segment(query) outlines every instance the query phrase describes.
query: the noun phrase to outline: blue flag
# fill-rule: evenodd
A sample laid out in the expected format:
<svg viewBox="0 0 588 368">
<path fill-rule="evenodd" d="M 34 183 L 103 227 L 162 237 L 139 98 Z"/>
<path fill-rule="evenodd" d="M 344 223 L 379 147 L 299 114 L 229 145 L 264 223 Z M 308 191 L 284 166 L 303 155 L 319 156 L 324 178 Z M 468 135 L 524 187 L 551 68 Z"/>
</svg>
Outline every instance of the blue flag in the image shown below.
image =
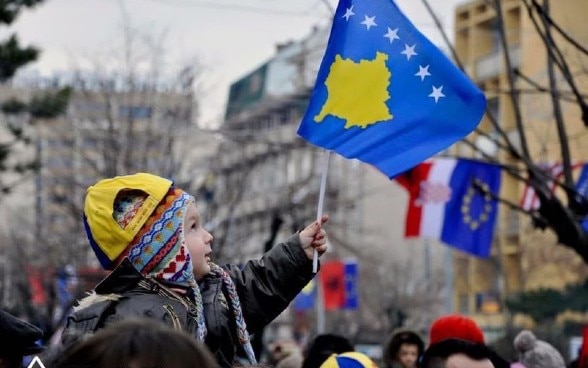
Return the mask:
<svg viewBox="0 0 588 368">
<path fill-rule="evenodd" d="M 497 214 L 497 202 L 493 199 L 492 194 L 499 195 L 501 183 L 501 166 L 470 160 L 458 160 L 449 180 L 449 185 L 451 189 L 450 200 L 445 204 L 444 213 L 444 219 L 441 231 L 441 241 L 463 251 L 482 257 L 489 257 Z M 482 190 L 477 189 L 473 184 L 474 180 L 478 182 Z"/>
<path fill-rule="evenodd" d="M 497 214 L 497 203 L 490 194 L 499 195 L 501 184 L 501 167 L 497 165 L 473 160 L 446 158 L 435 158 L 419 164 L 414 168 L 395 178 L 398 183 L 407 189 L 409 196 L 405 225 L 405 236 L 437 239 L 460 250 L 479 257 L 489 257 Z M 480 191 L 473 185 L 475 181 L 484 189 Z"/>
<path fill-rule="evenodd" d="M 317 291 L 315 279 L 312 279 L 302 290 L 295 298 L 293 302 L 293 307 L 295 311 L 302 311 L 312 309 L 314 309 Z"/>
<path fill-rule="evenodd" d="M 583 164 L 580 175 L 577 182 L 576 189 L 578 193 L 588 200 L 588 164 Z M 581 222 L 582 228 L 586 231 L 588 231 L 588 216 Z"/>
<path fill-rule="evenodd" d="M 345 298 L 343 306 L 342 305 L 343 309 L 347 309 L 354 310 L 358 308 L 358 300 L 359 300 L 357 292 L 358 286 L 358 264 L 356 260 L 344 260 L 344 276 L 345 294 Z"/>
<path fill-rule="evenodd" d="M 299 135 L 313 144 L 338 153 L 347 158 L 355 158 L 375 166 L 389 177 L 393 177 L 446 148 L 467 135 L 477 126 L 485 110 L 485 96 L 445 55 L 414 27 L 391 0 L 340 0 L 333 22 L 327 48 L 318 73 L 316 83 L 307 109 L 298 131 Z"/>
</svg>

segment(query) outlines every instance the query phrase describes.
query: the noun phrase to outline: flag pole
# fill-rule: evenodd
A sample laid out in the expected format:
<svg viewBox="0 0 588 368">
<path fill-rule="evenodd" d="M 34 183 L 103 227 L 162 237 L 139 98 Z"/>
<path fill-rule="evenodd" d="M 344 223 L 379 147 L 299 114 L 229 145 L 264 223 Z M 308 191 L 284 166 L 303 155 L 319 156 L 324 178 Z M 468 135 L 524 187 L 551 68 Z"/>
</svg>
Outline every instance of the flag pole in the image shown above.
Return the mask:
<svg viewBox="0 0 588 368">
<path fill-rule="evenodd" d="M 315 284 L 316 290 L 316 298 L 317 296 L 316 305 L 316 317 L 317 329 L 316 333 L 321 334 L 325 333 L 325 315 L 324 296 L 324 292 L 322 284 L 322 281 L 319 276 Z"/>
<path fill-rule="evenodd" d="M 317 211 L 317 222 L 321 220 L 323 210 L 324 200 L 326 185 L 328 170 L 330 154 L 330 150 L 325 150 L 323 157 L 323 164 L 321 180 L 319 192 L 319 195 Z M 317 273 L 318 269 L 318 253 L 316 248 L 313 253 L 313 273 Z"/>
</svg>

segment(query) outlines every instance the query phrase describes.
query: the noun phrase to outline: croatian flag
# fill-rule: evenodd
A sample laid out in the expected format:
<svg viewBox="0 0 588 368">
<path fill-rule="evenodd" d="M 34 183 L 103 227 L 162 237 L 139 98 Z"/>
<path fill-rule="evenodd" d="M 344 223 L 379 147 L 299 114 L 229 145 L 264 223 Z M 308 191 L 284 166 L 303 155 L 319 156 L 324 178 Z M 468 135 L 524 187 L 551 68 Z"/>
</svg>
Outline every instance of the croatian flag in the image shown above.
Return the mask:
<svg viewBox="0 0 588 368">
<path fill-rule="evenodd" d="M 413 237 L 434 238 L 465 252 L 481 257 L 489 257 L 497 211 L 497 204 L 491 194 L 498 195 L 501 183 L 501 168 L 497 165 L 472 160 L 445 158 L 438 158 L 420 164 L 396 178 L 397 182 L 409 191 L 409 202 L 405 227 L 405 237 Z M 473 185 L 475 180 L 482 189 L 478 189 Z"/>
</svg>

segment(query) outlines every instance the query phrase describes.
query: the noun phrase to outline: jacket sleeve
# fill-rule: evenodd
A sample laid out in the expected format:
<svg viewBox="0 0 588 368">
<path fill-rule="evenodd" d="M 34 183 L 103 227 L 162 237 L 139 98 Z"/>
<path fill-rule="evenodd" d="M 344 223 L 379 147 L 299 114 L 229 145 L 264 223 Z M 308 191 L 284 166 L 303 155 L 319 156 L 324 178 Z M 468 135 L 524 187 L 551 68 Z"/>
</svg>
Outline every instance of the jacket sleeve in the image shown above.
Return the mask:
<svg viewBox="0 0 588 368">
<path fill-rule="evenodd" d="M 248 261 L 241 269 L 234 265 L 229 265 L 225 268 L 233 280 L 239 296 L 244 316 L 249 332 L 253 333 L 268 324 L 281 313 L 314 276 L 312 269 L 312 260 L 309 260 L 300 243 L 299 234 L 294 234 L 285 242 L 276 245 L 263 255 L 261 259 Z"/>
</svg>

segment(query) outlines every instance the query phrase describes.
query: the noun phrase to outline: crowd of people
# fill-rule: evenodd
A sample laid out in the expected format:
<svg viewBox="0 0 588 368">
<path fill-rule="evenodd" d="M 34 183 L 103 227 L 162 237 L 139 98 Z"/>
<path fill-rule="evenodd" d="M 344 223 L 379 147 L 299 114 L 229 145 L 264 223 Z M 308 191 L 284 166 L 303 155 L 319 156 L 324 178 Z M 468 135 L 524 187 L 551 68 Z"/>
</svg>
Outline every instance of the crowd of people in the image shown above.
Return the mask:
<svg viewBox="0 0 588 368">
<path fill-rule="evenodd" d="M 314 276 L 313 263 L 315 255 L 320 257 L 326 250 L 325 216 L 309 224 L 284 242 L 273 247 L 259 259 L 252 260 L 241 266 L 232 265 L 220 266 L 212 262 L 212 235 L 203 226 L 201 215 L 192 196 L 174 185 L 173 181 L 154 175 L 141 173 L 101 180 L 87 190 L 84 209 L 84 225 L 90 245 L 101 264 L 109 273 L 88 296 L 80 300 L 68 316 L 58 344 L 44 350 L 39 343 L 43 334 L 40 329 L 4 311 L 0 311 L 0 368 L 19 368 L 25 366 L 23 358 L 38 355 L 46 368 L 103 368 L 110 367 L 213 368 L 248 367 L 305 368 L 488 368 L 566 368 L 563 357 L 553 346 L 539 339 L 529 330 L 521 330 L 512 343 L 519 356 L 514 362 L 505 359 L 487 345 L 483 332 L 473 320 L 461 315 L 446 315 L 433 322 L 425 340 L 418 332 L 407 329 L 394 332 L 383 344 L 381 360 L 357 350 L 348 338 L 334 334 L 320 334 L 303 347 L 294 344 L 276 343 L 262 362 L 252 347 L 251 334 L 259 331 L 287 308 L 291 301 Z M 575 367 L 588 368 L 588 352 L 583 349 Z"/>
<path fill-rule="evenodd" d="M 532 331 L 522 330 L 512 342 L 519 358 L 512 362 L 502 357 L 486 344 L 483 332 L 472 319 L 459 315 L 447 315 L 439 318 L 431 325 L 427 345 L 419 333 L 406 329 L 394 332 L 383 343 L 383 353 L 380 360 L 356 350 L 351 341 L 344 336 L 328 333 L 318 335 L 303 348 L 292 342 L 274 344 L 264 362 L 253 363 L 236 360 L 232 362 L 231 367 L 287 368 L 493 368 L 588 368 L 588 357 L 580 353 L 580 358 L 566 366 L 562 354 L 550 344 L 537 338 Z M 225 361 L 218 359 L 205 341 L 200 341 L 187 331 L 178 329 L 154 318 L 128 317 L 115 322 L 71 343 L 45 349 L 39 343 L 42 333 L 39 328 L 0 310 L 0 368 L 23 368 L 23 358 L 34 354 L 39 356 L 45 367 L 52 368 L 160 367 L 165 368 L 220 368 Z"/>
</svg>

